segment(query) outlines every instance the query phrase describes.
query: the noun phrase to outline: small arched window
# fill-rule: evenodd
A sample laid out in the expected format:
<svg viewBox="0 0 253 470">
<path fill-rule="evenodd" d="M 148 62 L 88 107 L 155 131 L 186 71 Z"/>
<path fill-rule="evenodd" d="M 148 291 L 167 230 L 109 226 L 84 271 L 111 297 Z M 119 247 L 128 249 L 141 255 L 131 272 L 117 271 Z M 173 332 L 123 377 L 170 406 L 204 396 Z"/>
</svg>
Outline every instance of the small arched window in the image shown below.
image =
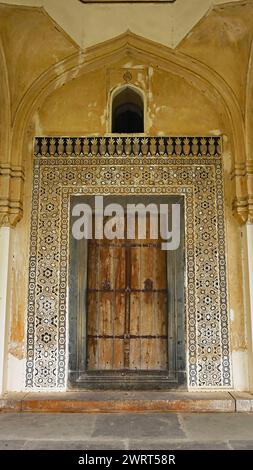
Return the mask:
<svg viewBox="0 0 253 470">
<path fill-rule="evenodd" d="M 143 99 L 140 93 L 131 87 L 127 86 L 114 95 L 112 102 L 112 133 L 140 133 L 144 132 L 144 106 Z"/>
</svg>

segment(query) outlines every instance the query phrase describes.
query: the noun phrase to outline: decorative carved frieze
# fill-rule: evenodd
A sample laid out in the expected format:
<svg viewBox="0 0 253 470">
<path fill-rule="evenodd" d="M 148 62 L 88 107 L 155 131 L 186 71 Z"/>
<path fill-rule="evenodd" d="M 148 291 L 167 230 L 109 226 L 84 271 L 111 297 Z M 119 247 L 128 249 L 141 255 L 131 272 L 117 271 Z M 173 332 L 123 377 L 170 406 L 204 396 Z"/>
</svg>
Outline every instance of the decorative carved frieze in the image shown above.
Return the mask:
<svg viewBox="0 0 253 470">
<path fill-rule="evenodd" d="M 120 156 L 211 156 L 217 156 L 221 155 L 221 145 L 222 141 L 221 137 L 162 137 L 118 136 L 116 137 L 112 136 L 110 137 L 55 137 L 39 137 L 35 139 L 35 145 L 34 152 L 35 156 L 86 156 L 90 157 L 95 156 L 113 157 Z"/>
</svg>

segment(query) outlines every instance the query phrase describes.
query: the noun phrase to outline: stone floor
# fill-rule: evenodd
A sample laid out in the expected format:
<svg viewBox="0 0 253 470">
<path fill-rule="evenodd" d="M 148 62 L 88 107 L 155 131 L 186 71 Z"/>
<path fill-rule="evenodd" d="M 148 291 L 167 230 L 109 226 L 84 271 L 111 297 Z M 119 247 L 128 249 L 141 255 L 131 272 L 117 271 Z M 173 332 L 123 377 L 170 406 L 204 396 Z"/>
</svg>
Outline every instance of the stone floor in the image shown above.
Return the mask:
<svg viewBox="0 0 253 470">
<path fill-rule="evenodd" d="M 0 413 L 0 449 L 40 449 L 105 450 L 118 449 L 147 450 L 206 449 L 210 450 L 221 449 L 253 449 L 253 413 L 154 413 L 100 414 L 72 414 L 66 413 L 60 414 L 14 413 Z"/>
</svg>

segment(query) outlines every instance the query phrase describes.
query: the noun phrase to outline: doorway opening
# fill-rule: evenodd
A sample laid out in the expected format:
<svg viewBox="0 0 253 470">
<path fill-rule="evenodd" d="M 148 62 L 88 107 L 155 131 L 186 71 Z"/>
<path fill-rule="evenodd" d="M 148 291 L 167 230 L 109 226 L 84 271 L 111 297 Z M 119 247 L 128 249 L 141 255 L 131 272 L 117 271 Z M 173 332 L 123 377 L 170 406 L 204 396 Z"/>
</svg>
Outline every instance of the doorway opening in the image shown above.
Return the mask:
<svg viewBox="0 0 253 470">
<path fill-rule="evenodd" d="M 135 389 L 163 389 L 185 385 L 185 343 L 184 308 L 184 198 L 180 196 L 153 196 L 151 202 L 164 203 L 179 203 L 181 207 L 181 237 L 179 249 L 172 251 L 161 250 L 162 241 L 159 235 L 155 238 L 150 234 L 149 214 L 146 220 L 147 234 L 146 239 L 139 239 L 138 235 L 131 239 L 106 239 L 76 240 L 70 236 L 70 282 L 69 305 L 70 320 L 69 381 L 70 388 Z M 132 197 L 117 196 L 117 202 L 124 206 L 128 203 L 150 202 L 146 196 Z M 92 197 L 72 196 L 71 207 L 81 201 L 92 206 Z M 116 199 L 107 195 L 106 200 L 108 204 Z M 104 224 L 108 221 L 104 217 Z"/>
</svg>

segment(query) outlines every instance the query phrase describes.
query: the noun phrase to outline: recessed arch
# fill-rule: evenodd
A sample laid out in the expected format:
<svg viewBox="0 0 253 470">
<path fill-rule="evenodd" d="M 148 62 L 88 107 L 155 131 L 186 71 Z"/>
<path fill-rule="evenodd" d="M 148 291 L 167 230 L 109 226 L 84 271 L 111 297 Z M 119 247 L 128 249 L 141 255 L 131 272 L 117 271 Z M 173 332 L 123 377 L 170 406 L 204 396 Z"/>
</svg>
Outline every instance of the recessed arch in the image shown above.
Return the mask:
<svg viewBox="0 0 253 470">
<path fill-rule="evenodd" d="M 235 181 L 234 207 L 242 222 L 247 219 L 247 185 L 244 177 L 246 160 L 245 134 L 243 116 L 239 103 L 232 89 L 221 76 L 208 66 L 191 57 L 170 48 L 134 34 L 128 31 L 124 34 L 96 46 L 92 46 L 85 51 L 76 53 L 54 65 L 37 79 L 28 90 L 22 100 L 15 115 L 13 124 L 12 159 L 17 164 L 21 163 L 27 150 L 25 146 L 25 133 L 32 116 L 36 110 L 49 94 L 67 82 L 99 67 L 108 65 L 109 66 L 123 58 L 133 58 L 161 68 L 167 71 L 178 75 L 189 81 L 192 85 L 211 96 L 215 94 L 219 99 L 227 119 L 230 130 L 233 154 L 233 165 L 232 176 Z"/>
<path fill-rule="evenodd" d="M 138 88 L 130 84 L 126 84 L 113 90 L 110 97 L 110 129 L 112 133 L 143 133 L 145 129 L 144 122 L 144 117 L 145 113 L 144 106 L 144 93 Z"/>
</svg>

